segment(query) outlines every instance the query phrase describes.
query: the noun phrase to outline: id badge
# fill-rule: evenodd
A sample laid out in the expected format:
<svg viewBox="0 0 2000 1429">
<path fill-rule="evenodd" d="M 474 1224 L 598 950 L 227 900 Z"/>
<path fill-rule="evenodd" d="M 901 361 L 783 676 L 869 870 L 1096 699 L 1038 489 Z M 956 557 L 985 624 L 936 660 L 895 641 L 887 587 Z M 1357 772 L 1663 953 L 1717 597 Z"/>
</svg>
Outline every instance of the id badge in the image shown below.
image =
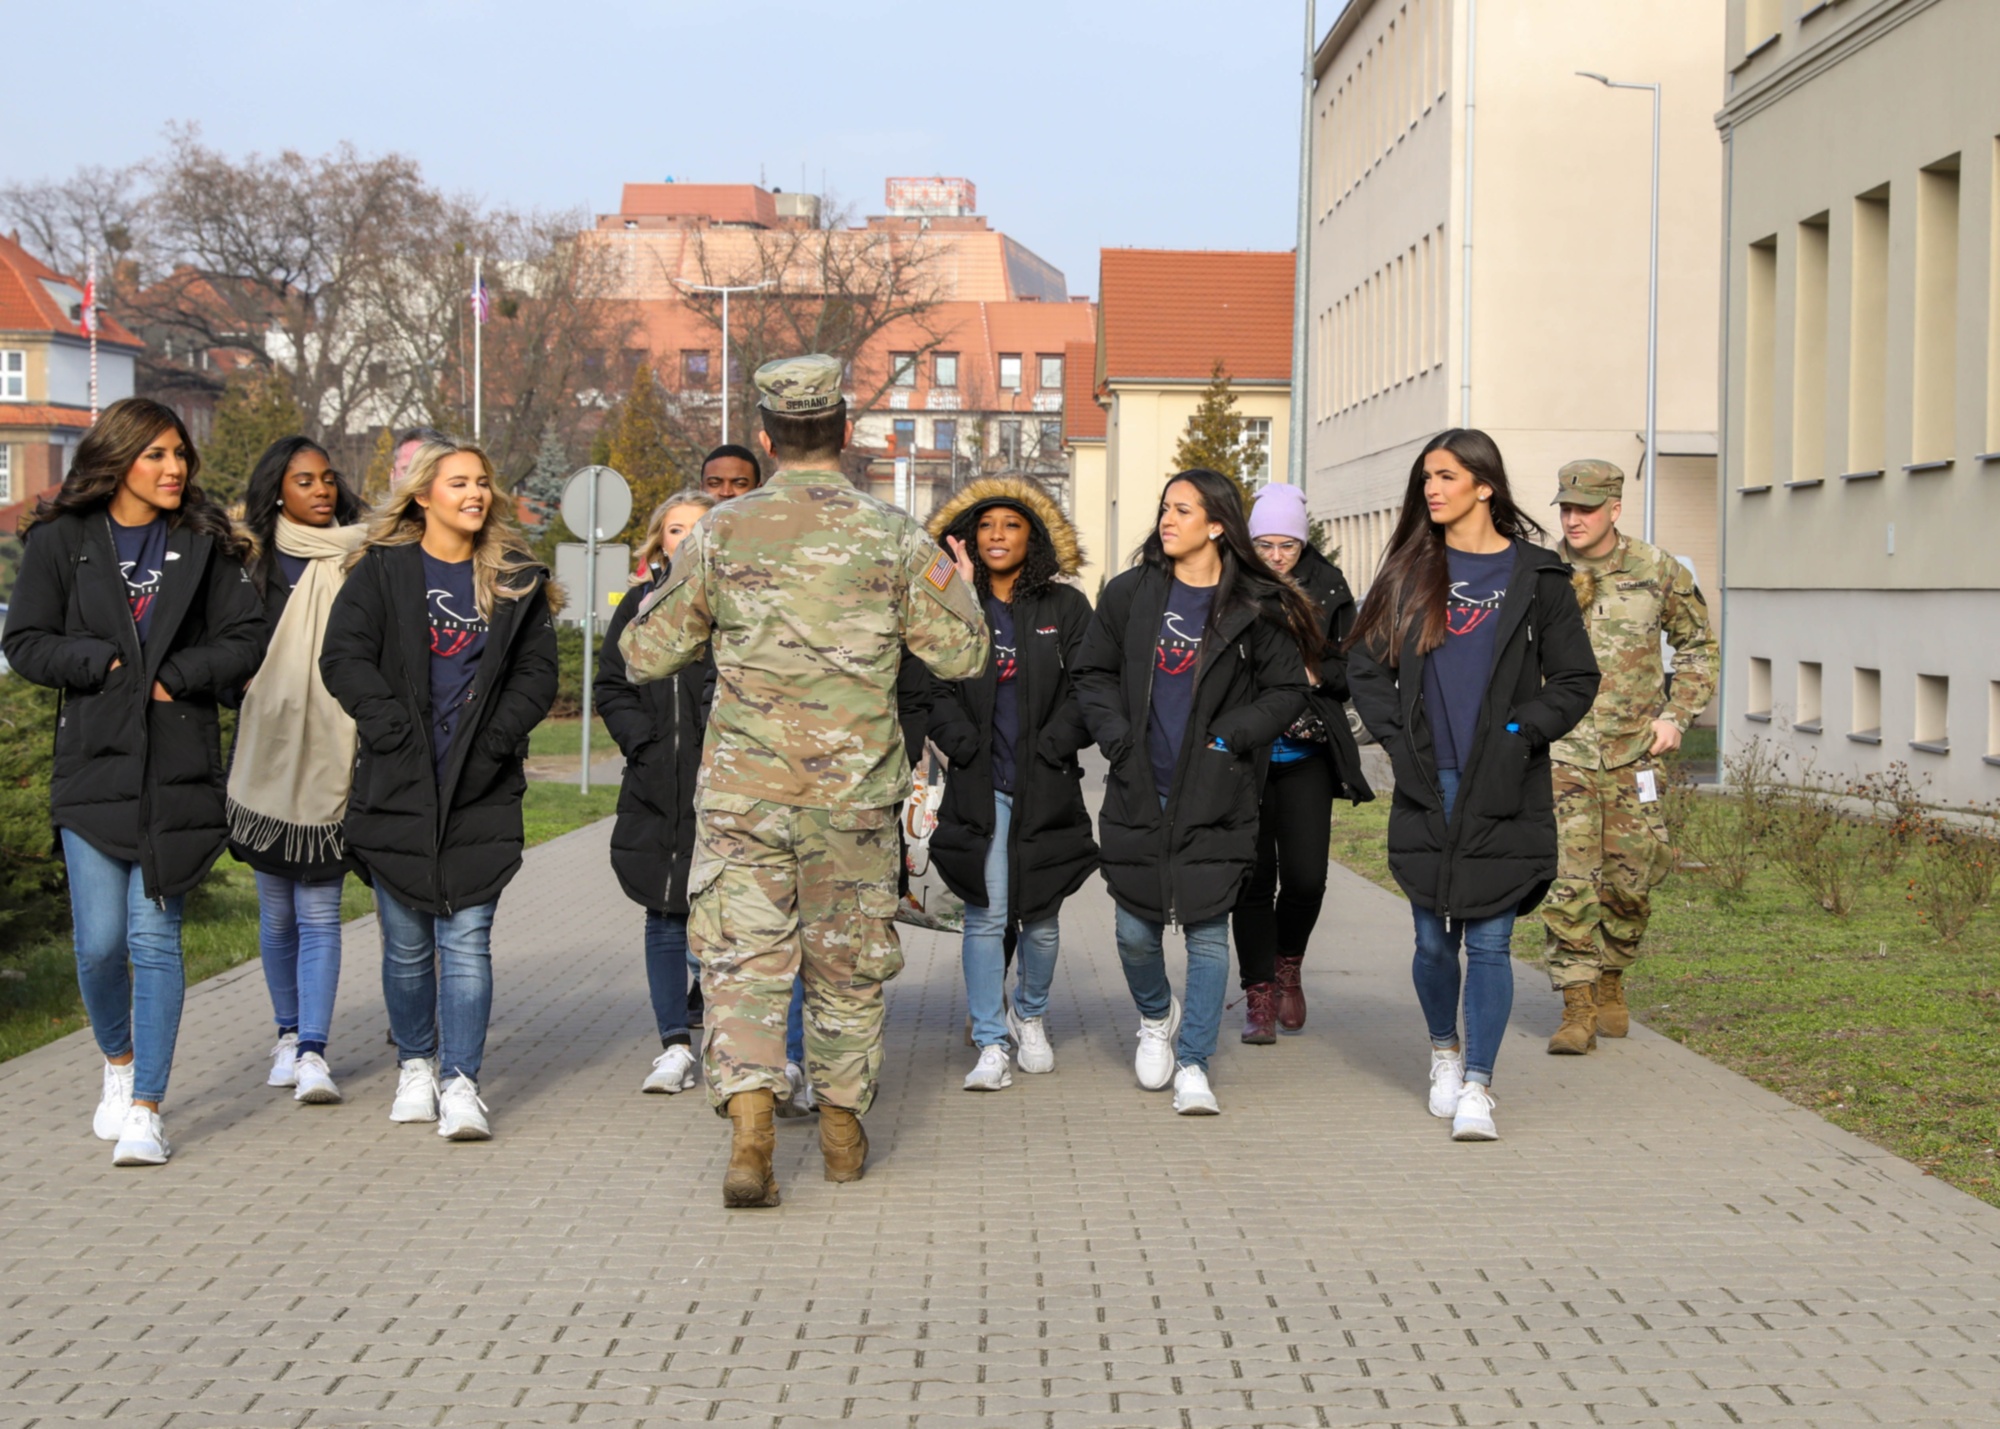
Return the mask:
<svg viewBox="0 0 2000 1429">
<path fill-rule="evenodd" d="M 1636 772 L 1636 784 L 1639 802 L 1643 804 L 1656 802 L 1659 796 L 1658 792 L 1656 771 L 1648 768 Z"/>
</svg>

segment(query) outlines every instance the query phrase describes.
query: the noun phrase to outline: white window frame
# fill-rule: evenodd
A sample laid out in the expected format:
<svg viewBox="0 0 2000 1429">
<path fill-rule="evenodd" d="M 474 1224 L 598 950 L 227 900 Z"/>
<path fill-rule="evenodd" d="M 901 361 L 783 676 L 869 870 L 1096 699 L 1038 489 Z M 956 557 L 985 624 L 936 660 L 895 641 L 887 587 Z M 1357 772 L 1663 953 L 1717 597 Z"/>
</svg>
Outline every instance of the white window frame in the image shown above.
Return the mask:
<svg viewBox="0 0 2000 1429">
<path fill-rule="evenodd" d="M 955 389 L 958 385 L 957 378 L 960 353 L 955 351 L 934 353 L 934 376 L 933 385 L 940 388 Z"/>
<path fill-rule="evenodd" d="M 1251 439 L 1254 435 L 1262 440 L 1257 441 L 1256 449 L 1258 465 L 1247 473 L 1247 483 L 1253 490 L 1259 489 L 1271 480 L 1271 459 L 1272 421 L 1268 418 L 1245 418 L 1242 443 L 1247 455 L 1251 448 Z"/>
<path fill-rule="evenodd" d="M 1054 354 L 1038 354 L 1038 374 L 1040 390 L 1049 391 L 1061 390 L 1063 382 L 1063 356 Z M 1050 370 L 1052 364 L 1054 369 L 1054 380 L 1050 381 Z"/>
<path fill-rule="evenodd" d="M 12 469 L 13 446 L 0 442 L 0 504 L 11 504 L 15 499 L 13 490 Z"/>
<path fill-rule="evenodd" d="M 22 349 L 0 349 L 0 400 L 26 402 L 26 392 L 26 351 Z"/>
<path fill-rule="evenodd" d="M 1000 354 L 998 358 L 998 386 L 1000 390 L 1016 392 L 1021 391 L 1022 381 L 1022 354 Z M 1009 376 L 1011 363 L 1011 381 Z"/>
</svg>

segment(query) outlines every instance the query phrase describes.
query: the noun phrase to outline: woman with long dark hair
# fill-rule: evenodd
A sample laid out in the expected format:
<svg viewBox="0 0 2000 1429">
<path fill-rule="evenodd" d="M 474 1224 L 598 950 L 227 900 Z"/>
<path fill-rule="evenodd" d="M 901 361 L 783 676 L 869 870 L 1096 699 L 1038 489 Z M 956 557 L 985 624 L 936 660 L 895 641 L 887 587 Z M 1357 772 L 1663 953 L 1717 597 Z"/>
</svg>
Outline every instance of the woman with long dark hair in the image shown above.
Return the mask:
<svg viewBox="0 0 2000 1429">
<path fill-rule="evenodd" d="M 318 669 L 321 646 L 335 598 L 345 580 L 344 564 L 363 538 L 361 502 L 320 445 L 301 435 L 275 441 L 261 456 L 247 484 L 243 525 L 256 543 L 248 568 L 262 603 L 270 637 L 264 663 L 243 697 L 227 782 L 232 854 L 255 870 L 259 900 L 261 961 L 279 1034 L 266 1084 L 293 1088 L 296 1102 L 334 1104 L 342 1099 L 325 1058 L 341 961 L 341 894 L 349 863 L 341 833 L 354 762 L 355 724 L 327 689 Z"/>
<path fill-rule="evenodd" d="M 1137 555 L 1137 563 L 1107 585 L 1073 672 L 1086 726 L 1111 763 L 1101 818 L 1102 868 L 1117 907 L 1116 936 L 1121 962 L 1141 1018 L 1134 1071 L 1149 1091 L 1174 1084 L 1176 1112 L 1213 1115 L 1219 1109 L 1206 1075 L 1219 1030 L 1228 973 L 1228 916 L 1256 859 L 1259 754 L 1304 710 L 1307 663 L 1318 657 L 1318 614 L 1298 588 L 1269 574 L 1251 546 L 1237 485 L 1218 473 L 1196 468 L 1168 481 L 1155 527 Z M 1184 929 L 1188 958 L 1185 1016 L 1166 975 L 1163 934 L 1174 923 Z"/>
<path fill-rule="evenodd" d="M 64 694 L 54 739 L 50 810 L 67 863 L 80 991 L 105 1063 L 93 1130 L 115 1143 L 114 1165 L 162 1165 L 172 1152 L 159 1111 L 169 1080 L 184 995 L 181 937 L 182 897 L 205 877 L 227 840 L 216 700 L 252 676 L 263 650 L 263 623 L 242 563 L 245 547 L 225 514 L 197 485 L 200 459 L 180 417 L 161 404 L 131 397 L 112 404 L 85 435 L 61 487 L 36 507 L 5 631 L 4 655 L 22 677 Z"/>
<path fill-rule="evenodd" d="M 1515 506 L 1499 448 L 1480 430 L 1452 429 L 1432 438 L 1412 466 L 1403 507 L 1372 588 L 1349 638 L 1349 675 L 1356 707 L 1393 762 L 1395 786 L 1388 833 L 1390 870 L 1411 901 L 1415 930 L 1414 983 L 1432 1043 L 1430 1111 L 1452 1121 L 1455 1140 L 1497 1140 L 1491 1082 L 1512 1002 L 1511 930 L 1515 917 L 1538 905 L 1555 875 L 1558 855 L 1548 748 L 1588 713 L 1600 679 L 1564 561 L 1537 542 L 1543 528 Z M 1458 1031 L 1463 991 L 1464 1037 Z"/>
<path fill-rule="evenodd" d="M 478 1087 L 492 1002 L 491 930 L 499 896 L 522 862 L 524 761 L 530 731 L 547 713 L 557 690 L 557 648 L 551 617 L 561 597 L 518 529 L 485 452 L 472 443 L 432 439 L 419 448 L 406 478 L 375 516 L 330 616 L 319 666 L 327 686 L 356 722 L 360 743 L 344 830 L 348 846 L 373 883 L 384 948 L 383 989 L 400 1063 L 391 1121 L 438 1123 L 438 1134 L 450 1140 L 484 1140 L 492 1135 Z"/>
</svg>

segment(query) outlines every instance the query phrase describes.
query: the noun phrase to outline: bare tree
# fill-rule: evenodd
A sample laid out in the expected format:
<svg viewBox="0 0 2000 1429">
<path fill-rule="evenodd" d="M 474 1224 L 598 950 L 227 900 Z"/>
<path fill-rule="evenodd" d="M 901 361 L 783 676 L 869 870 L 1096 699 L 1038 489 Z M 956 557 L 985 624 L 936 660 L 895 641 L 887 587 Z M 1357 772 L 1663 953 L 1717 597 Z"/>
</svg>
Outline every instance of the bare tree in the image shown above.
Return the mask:
<svg viewBox="0 0 2000 1429">
<path fill-rule="evenodd" d="M 19 231 L 24 244 L 51 267 L 70 276 L 82 277 L 94 252 L 99 258 L 100 280 L 108 290 L 121 282 L 128 286 L 156 261 L 148 206 L 148 180 L 143 165 L 114 168 L 87 165 L 65 180 L 0 186 L 0 222 Z"/>
</svg>

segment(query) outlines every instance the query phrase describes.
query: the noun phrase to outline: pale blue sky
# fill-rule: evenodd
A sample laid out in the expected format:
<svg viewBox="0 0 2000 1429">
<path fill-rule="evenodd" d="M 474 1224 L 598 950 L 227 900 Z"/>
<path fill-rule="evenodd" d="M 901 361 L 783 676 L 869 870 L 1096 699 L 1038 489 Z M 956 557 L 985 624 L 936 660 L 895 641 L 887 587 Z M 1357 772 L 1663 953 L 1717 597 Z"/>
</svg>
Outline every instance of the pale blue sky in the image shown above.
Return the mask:
<svg viewBox="0 0 2000 1429">
<path fill-rule="evenodd" d="M 158 150 L 163 125 L 194 119 L 209 142 L 228 151 L 323 150 L 340 141 L 414 155 L 434 182 L 500 204 L 611 211 L 626 180 L 756 181 L 829 187 L 862 212 L 881 211 L 884 176 L 943 172 L 971 177 L 990 221 L 1065 270 L 1072 292 L 1096 293 L 1099 246 L 1290 248 L 1294 240 L 1302 0 L 1020 0 L 1004 3 L 771 0 L 342 0 L 341 4 L 182 0 L 167 8 L 131 0 L 8 7 L 9 50 L 38 60 L 13 66 L 0 103 L 0 182 L 60 176 L 82 163 L 122 164 Z M 1323 24 L 1340 5 L 1321 0 Z"/>
</svg>

